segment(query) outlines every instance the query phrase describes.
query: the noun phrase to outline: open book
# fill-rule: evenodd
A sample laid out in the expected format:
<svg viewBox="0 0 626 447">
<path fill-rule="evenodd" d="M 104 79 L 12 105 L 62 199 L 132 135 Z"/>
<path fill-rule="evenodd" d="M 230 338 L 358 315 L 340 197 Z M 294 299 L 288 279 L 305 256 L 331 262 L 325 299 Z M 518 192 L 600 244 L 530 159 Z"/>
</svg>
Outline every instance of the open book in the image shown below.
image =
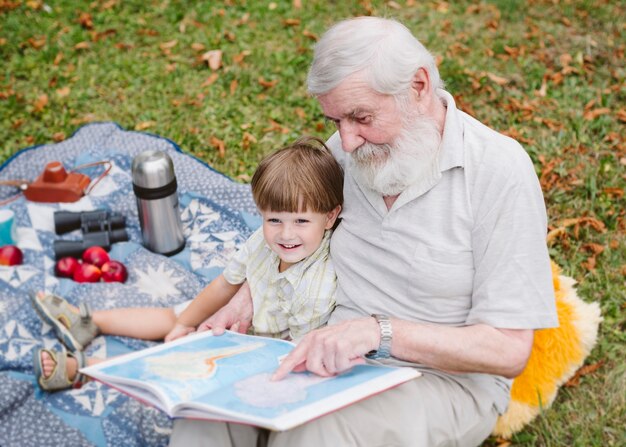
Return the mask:
<svg viewBox="0 0 626 447">
<path fill-rule="evenodd" d="M 121 356 L 93 366 L 82 368 L 81 372 L 144 402 L 159 408 L 171 416 L 243 423 L 275 430 L 286 430 L 341 408 L 419 376 L 415 369 L 367 365 L 359 365 L 347 372 L 331 378 L 325 378 L 309 373 L 292 373 L 279 382 L 269 380 L 281 359 L 295 347 L 291 342 L 275 339 L 227 332 L 220 336 L 214 336 L 210 331 L 190 335 L 171 342 Z"/>
</svg>

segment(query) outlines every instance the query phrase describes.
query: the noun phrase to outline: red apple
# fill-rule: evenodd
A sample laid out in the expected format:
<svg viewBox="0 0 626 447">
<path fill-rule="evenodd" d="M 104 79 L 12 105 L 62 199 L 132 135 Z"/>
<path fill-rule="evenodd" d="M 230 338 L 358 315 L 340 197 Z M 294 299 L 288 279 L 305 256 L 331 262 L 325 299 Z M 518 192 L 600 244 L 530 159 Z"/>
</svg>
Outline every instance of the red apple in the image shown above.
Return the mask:
<svg viewBox="0 0 626 447">
<path fill-rule="evenodd" d="M 73 280 L 80 283 L 89 282 L 98 282 L 101 277 L 101 270 L 96 266 L 92 264 L 84 263 L 78 265 L 73 274 Z"/>
<path fill-rule="evenodd" d="M 125 282 L 128 276 L 127 270 L 125 266 L 121 263 L 115 260 L 111 260 L 103 265 L 101 269 L 102 275 L 102 280 L 105 282 Z"/>
<path fill-rule="evenodd" d="M 101 247 L 97 246 L 93 246 L 86 249 L 83 253 L 82 258 L 84 262 L 95 265 L 96 267 L 101 268 L 103 264 L 104 264 L 110 260 L 109 256 L 105 249 Z"/>
<path fill-rule="evenodd" d="M 57 261 L 55 265 L 55 272 L 56 276 L 61 277 L 72 278 L 75 271 L 80 264 L 78 260 L 72 257 L 64 257 Z"/>
<path fill-rule="evenodd" d="M 22 264 L 23 260 L 23 254 L 21 250 L 17 247 L 13 245 L 7 245 L 0 248 L 0 265 L 9 266 L 18 265 Z"/>
</svg>

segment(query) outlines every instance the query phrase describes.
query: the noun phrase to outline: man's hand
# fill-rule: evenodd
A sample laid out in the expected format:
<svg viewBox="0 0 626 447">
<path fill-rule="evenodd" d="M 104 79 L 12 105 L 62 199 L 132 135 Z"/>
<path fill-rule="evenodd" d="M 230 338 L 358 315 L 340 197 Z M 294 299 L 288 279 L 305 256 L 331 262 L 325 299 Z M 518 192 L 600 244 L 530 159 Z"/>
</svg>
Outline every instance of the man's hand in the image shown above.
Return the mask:
<svg viewBox="0 0 626 447">
<path fill-rule="evenodd" d="M 306 335 L 297 346 L 283 361 L 272 377 L 272 380 L 280 380 L 293 370 L 297 372 L 307 370 L 321 376 L 327 377 L 338 374 L 365 362 L 363 356 L 372 350 L 378 348 L 380 341 L 380 330 L 375 318 L 367 317 L 342 322 L 338 324 L 315 330 Z"/>
<path fill-rule="evenodd" d="M 214 335 L 221 335 L 226 329 L 245 334 L 252 324 L 253 308 L 251 293 L 247 282 L 245 282 L 227 304 L 198 326 L 198 331 L 200 332 L 208 330 L 212 330 Z"/>
<path fill-rule="evenodd" d="M 165 342 L 169 342 L 174 340 L 185 336 L 195 331 L 196 328 L 183 325 L 177 322 L 174 327 L 166 336 L 164 340 Z"/>
</svg>

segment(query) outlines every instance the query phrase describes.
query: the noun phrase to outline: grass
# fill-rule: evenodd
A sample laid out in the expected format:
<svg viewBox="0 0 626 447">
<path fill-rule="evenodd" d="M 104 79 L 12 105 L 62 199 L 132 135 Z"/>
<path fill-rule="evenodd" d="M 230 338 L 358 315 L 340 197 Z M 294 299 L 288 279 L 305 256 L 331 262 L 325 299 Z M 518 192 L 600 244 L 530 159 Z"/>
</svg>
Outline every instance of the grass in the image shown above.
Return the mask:
<svg viewBox="0 0 626 447">
<path fill-rule="evenodd" d="M 204 2 L 182 1 L 38 1 L 0 0 L 0 162 L 27 146 L 64 140 L 85 122 L 114 120 L 125 128 L 149 131 L 172 139 L 183 148 L 239 181 L 247 182 L 261 156 L 304 133 L 327 137 L 333 130 L 324 121 L 320 108 L 305 92 L 305 78 L 315 39 L 334 21 L 351 16 L 371 14 L 399 18 L 438 56 L 441 74 L 461 107 L 482 121 L 522 142 L 534 161 L 544 189 L 551 227 L 564 229 L 550 244 L 551 257 L 579 282 L 578 292 L 585 300 L 600 302 L 604 318 L 598 343 L 586 363 L 603 365 L 583 378 L 579 386 L 561 389 L 554 405 L 511 441 L 514 446 L 613 446 L 624 445 L 626 412 L 626 332 L 626 224 L 624 190 L 626 182 L 625 90 L 626 6 L 621 1 L 537 1 L 495 0 L 478 3 L 467 1 L 245 1 Z M 221 66 L 213 71 L 202 57 L 210 50 L 222 50 Z M 501 441 L 491 438 L 486 445 L 498 445 Z"/>
</svg>

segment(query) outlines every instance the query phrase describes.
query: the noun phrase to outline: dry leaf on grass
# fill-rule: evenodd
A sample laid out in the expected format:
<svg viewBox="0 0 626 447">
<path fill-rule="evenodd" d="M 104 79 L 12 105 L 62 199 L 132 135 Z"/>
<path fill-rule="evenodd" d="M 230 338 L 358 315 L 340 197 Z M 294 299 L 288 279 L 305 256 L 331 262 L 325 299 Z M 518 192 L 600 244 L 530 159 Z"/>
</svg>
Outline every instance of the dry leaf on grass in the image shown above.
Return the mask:
<svg viewBox="0 0 626 447">
<path fill-rule="evenodd" d="M 135 126 L 135 130 L 140 131 L 150 128 L 157 124 L 156 121 L 151 121 L 146 121 L 138 123 Z"/>
<path fill-rule="evenodd" d="M 221 140 L 214 136 L 210 137 L 210 145 L 218 151 L 218 155 L 220 158 L 224 158 L 225 154 L 225 141 Z"/>
<path fill-rule="evenodd" d="M 67 86 L 66 86 L 56 90 L 57 95 L 61 98 L 67 97 L 70 93 L 71 89 Z"/>
<path fill-rule="evenodd" d="M 33 111 L 34 113 L 38 113 L 42 111 L 47 105 L 49 101 L 48 95 L 46 94 L 42 94 L 37 98 L 33 104 Z"/>
<path fill-rule="evenodd" d="M 201 87 L 206 87 L 211 85 L 217 81 L 219 77 L 220 76 L 216 73 L 212 73 L 201 85 Z"/>
<path fill-rule="evenodd" d="M 202 55 L 201 58 L 202 60 L 206 61 L 210 69 L 214 71 L 218 70 L 222 64 L 222 54 L 223 54 L 221 50 L 210 50 Z"/>
<path fill-rule="evenodd" d="M 574 376 L 569 379 L 563 386 L 570 387 L 577 387 L 580 383 L 580 378 L 586 375 L 592 374 L 604 365 L 605 360 L 601 360 L 593 364 L 588 365 L 584 365 L 575 372 Z"/>
<path fill-rule="evenodd" d="M 598 108 L 596 109 L 590 110 L 584 113 L 583 118 L 586 120 L 593 120 L 597 118 L 599 116 L 609 114 L 612 110 L 608 108 Z"/>
<path fill-rule="evenodd" d="M 82 41 L 84 42 L 80 42 L 75 45 L 74 44 L 74 49 L 77 50 L 85 50 L 90 48 L 90 43 L 86 41 Z"/>
</svg>

